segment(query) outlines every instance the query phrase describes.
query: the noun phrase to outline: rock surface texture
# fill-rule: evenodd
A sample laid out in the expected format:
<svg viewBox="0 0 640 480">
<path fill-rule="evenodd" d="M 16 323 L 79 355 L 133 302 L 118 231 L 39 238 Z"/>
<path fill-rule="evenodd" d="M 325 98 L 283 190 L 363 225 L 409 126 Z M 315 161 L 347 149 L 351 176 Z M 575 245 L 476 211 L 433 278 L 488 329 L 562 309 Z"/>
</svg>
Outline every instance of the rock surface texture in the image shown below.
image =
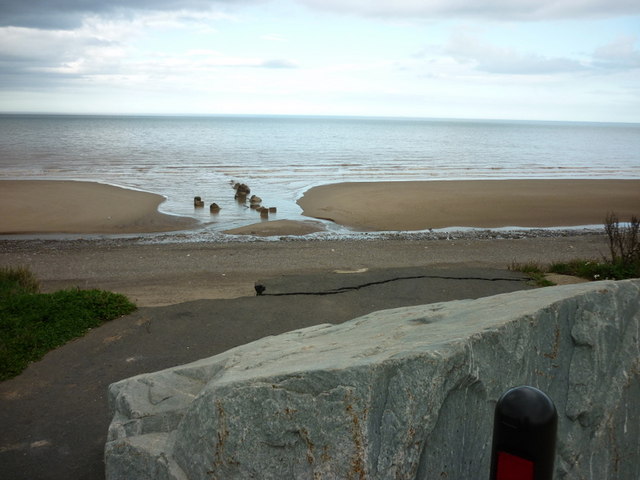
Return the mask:
<svg viewBox="0 0 640 480">
<path fill-rule="evenodd" d="M 555 401 L 559 416 L 555 479 L 640 479 L 640 349 L 640 280 L 572 285 L 517 292 L 478 299 L 380 311 L 340 325 L 322 325 L 263 339 L 191 364 L 127 379 L 111 385 L 108 393 L 114 414 L 105 453 L 107 479 L 424 479 L 486 479 L 489 475 L 492 425 L 495 402 L 507 388 L 525 384 L 539 387 Z"/>
</svg>

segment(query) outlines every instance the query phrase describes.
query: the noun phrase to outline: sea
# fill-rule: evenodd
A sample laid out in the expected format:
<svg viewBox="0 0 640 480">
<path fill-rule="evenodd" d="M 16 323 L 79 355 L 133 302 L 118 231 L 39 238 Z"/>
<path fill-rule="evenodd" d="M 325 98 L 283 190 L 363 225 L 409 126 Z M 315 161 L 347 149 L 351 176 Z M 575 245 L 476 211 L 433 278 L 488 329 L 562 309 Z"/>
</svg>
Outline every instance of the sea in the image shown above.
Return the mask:
<svg viewBox="0 0 640 480">
<path fill-rule="evenodd" d="M 160 208 L 163 213 L 194 217 L 203 223 L 198 235 L 218 236 L 224 230 L 259 222 L 259 214 L 235 201 L 232 185 L 237 182 L 248 184 L 252 193 L 262 198 L 264 206 L 278 208 L 272 219 L 306 220 L 296 202 L 310 187 L 337 182 L 488 179 L 554 179 L 561 178 L 640 179 L 640 124 L 523 121 L 281 116 L 99 116 L 0 114 L 0 179 L 34 179 L 95 181 L 160 194 L 167 198 Z M 333 235 L 349 235 L 348 229 L 326 222 Z M 207 207 L 195 210 L 193 203 L 194 196 L 201 196 Z M 207 206 L 215 201 L 221 208 L 220 214 L 211 215 Z"/>
</svg>

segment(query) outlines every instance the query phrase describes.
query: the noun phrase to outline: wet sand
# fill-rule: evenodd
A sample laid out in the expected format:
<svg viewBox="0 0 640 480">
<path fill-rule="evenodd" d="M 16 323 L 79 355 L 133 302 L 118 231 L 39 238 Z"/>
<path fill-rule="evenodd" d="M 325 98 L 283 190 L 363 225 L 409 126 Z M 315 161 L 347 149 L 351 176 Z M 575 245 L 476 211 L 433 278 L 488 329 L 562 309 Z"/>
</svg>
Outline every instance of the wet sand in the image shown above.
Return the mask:
<svg viewBox="0 0 640 480">
<path fill-rule="evenodd" d="M 147 233 L 184 230 L 196 227 L 198 223 L 195 219 L 163 214 L 158 211 L 158 207 L 164 200 L 163 196 L 151 193 L 132 190 L 93 182 L 36 180 L 22 181 L 10 181 L 0 181 L 0 233 L 6 234 L 29 233 L 102 233 L 109 234 L 132 233 Z"/>
<path fill-rule="evenodd" d="M 563 227 L 602 224 L 607 213 L 616 212 L 622 221 L 633 215 L 640 215 L 640 180 L 467 180 L 459 181 L 343 183 L 320 186 L 308 190 L 298 202 L 306 216 L 328 220 L 359 231 L 412 231 L 453 227 L 497 228 L 502 227 Z"/>
</svg>

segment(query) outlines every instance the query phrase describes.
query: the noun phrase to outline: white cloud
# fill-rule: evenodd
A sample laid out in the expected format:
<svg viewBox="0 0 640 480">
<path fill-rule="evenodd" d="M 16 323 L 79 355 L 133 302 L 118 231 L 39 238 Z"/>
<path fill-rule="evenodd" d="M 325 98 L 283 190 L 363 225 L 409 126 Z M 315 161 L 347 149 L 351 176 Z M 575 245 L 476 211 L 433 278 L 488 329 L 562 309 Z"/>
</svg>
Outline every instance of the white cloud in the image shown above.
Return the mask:
<svg viewBox="0 0 640 480">
<path fill-rule="evenodd" d="M 126 55 L 123 45 L 116 41 L 109 40 L 99 35 L 86 31 L 58 31 L 9 27 L 0 29 L 0 87 L 36 88 L 54 87 L 66 80 L 77 78 L 89 69 L 94 72 L 100 71 L 105 68 L 106 62 L 113 71 L 115 64 Z"/>
<path fill-rule="evenodd" d="M 95 34 L 81 31 L 64 31 L 42 30 L 12 27 L 0 28 L 0 56 L 19 58 L 26 60 L 31 59 L 56 62 L 66 59 L 72 59 L 88 48 L 98 48 L 102 47 L 111 48 L 115 43 Z"/>
<path fill-rule="evenodd" d="M 158 32 L 202 31 L 209 21 L 223 19 L 230 21 L 231 17 L 213 14 L 196 17 L 181 13 L 178 17 L 166 12 L 150 12 L 125 20 L 106 19 L 96 16 L 85 17 L 81 27 L 73 30 L 46 30 L 34 28 L 12 27 L 0 28 L 0 87 L 29 88 L 42 88 L 55 87 L 64 82 L 90 81 L 101 83 L 116 83 L 131 78 L 150 78 L 173 67 L 172 77 L 176 75 L 175 67 L 181 66 L 183 70 L 177 73 L 188 76 L 190 72 L 215 67 L 261 67 L 268 68 L 293 66 L 295 62 L 279 59 L 228 56 L 210 49 L 188 49 L 172 56 L 164 54 L 162 46 L 155 43 L 142 49 L 137 46 L 138 42 Z M 204 61 L 187 61 L 180 57 L 192 57 L 196 55 L 209 57 Z M 191 41 L 186 45 L 195 45 Z"/>
<path fill-rule="evenodd" d="M 432 61 L 439 56 L 443 56 L 477 71 L 491 74 L 522 75 L 548 75 L 572 73 L 600 74 L 609 71 L 623 71 L 640 69 L 640 52 L 636 47 L 638 36 L 622 36 L 611 42 L 598 48 L 590 55 L 584 55 L 579 58 L 573 58 L 557 56 L 546 56 L 509 47 L 496 45 L 486 41 L 480 36 L 473 33 L 471 29 L 460 28 L 451 35 L 447 43 L 442 46 L 433 46 L 425 50 L 419 57 L 426 57 Z"/>
<path fill-rule="evenodd" d="M 187 16 L 194 16 L 194 11 L 199 15 L 210 13 L 215 8 L 221 10 L 240 4 L 255 3 L 263 0 L 113 0 L 108 1 L 102 0 L 3 0 L 0 4 L 0 26 L 14 26 L 55 30 L 79 28 L 86 17 L 97 16 L 105 18 L 112 18 L 125 19 L 151 12 L 181 12 Z"/>
<path fill-rule="evenodd" d="M 273 68 L 277 69 L 282 68 L 298 68 L 298 66 L 295 62 L 285 59 L 269 59 L 262 62 L 259 66 L 266 68 Z"/>
<path fill-rule="evenodd" d="M 443 49 L 443 53 L 462 63 L 470 63 L 479 71 L 498 74 L 533 75 L 562 73 L 580 71 L 585 69 L 584 65 L 574 59 L 558 57 L 547 57 L 533 53 L 525 52 L 520 52 L 512 48 L 497 46 L 487 42 L 476 36 L 462 32 L 457 32 L 450 39 Z"/>
<path fill-rule="evenodd" d="M 298 0 L 299 2 L 318 9 L 356 14 L 367 16 L 390 17 L 455 18 L 474 18 L 498 20 L 510 20 L 533 21 L 554 19 L 598 17 L 609 17 L 636 14 L 640 13 L 640 3 L 636 0 L 378 0 L 374 1 L 362 0 Z"/>
<path fill-rule="evenodd" d="M 501 20 L 516 20 L 531 21 L 566 18 L 609 17 L 640 14 L 640 3 L 636 0 L 374 0 L 291 0 L 314 9 L 388 18 L 471 18 Z M 273 0 L 85 0 L 3 0 L 0 4 L 0 26 L 14 26 L 44 29 L 75 29 L 81 26 L 85 18 L 92 16 L 125 19 L 151 12 L 182 12 L 189 16 L 205 15 L 212 12 L 233 11 L 248 4 L 273 3 Z"/>
<path fill-rule="evenodd" d="M 625 70 L 640 69 L 640 52 L 636 47 L 638 37 L 629 35 L 620 37 L 613 41 L 595 50 L 593 54 L 593 63 L 595 67 L 608 70 Z"/>
</svg>

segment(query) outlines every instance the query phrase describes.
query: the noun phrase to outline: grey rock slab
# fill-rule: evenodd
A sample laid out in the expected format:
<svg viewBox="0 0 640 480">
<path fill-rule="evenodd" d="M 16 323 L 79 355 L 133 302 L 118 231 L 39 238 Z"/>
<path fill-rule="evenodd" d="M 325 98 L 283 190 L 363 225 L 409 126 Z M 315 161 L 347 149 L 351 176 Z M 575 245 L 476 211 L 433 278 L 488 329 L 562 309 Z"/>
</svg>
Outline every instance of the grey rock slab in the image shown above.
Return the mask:
<svg viewBox="0 0 640 480">
<path fill-rule="evenodd" d="M 640 280 L 571 285 L 518 292 L 483 298 L 379 311 L 339 325 L 321 325 L 268 337 L 197 362 L 120 381 L 109 386 L 109 400 L 114 413 L 105 450 L 106 474 L 108 480 L 125 479 L 375 479 L 488 478 L 493 414 L 496 400 L 507 388 L 527 384 L 541 389 L 553 399 L 559 412 L 556 478 L 640 478 L 640 424 L 636 418 L 640 405 Z"/>
</svg>

